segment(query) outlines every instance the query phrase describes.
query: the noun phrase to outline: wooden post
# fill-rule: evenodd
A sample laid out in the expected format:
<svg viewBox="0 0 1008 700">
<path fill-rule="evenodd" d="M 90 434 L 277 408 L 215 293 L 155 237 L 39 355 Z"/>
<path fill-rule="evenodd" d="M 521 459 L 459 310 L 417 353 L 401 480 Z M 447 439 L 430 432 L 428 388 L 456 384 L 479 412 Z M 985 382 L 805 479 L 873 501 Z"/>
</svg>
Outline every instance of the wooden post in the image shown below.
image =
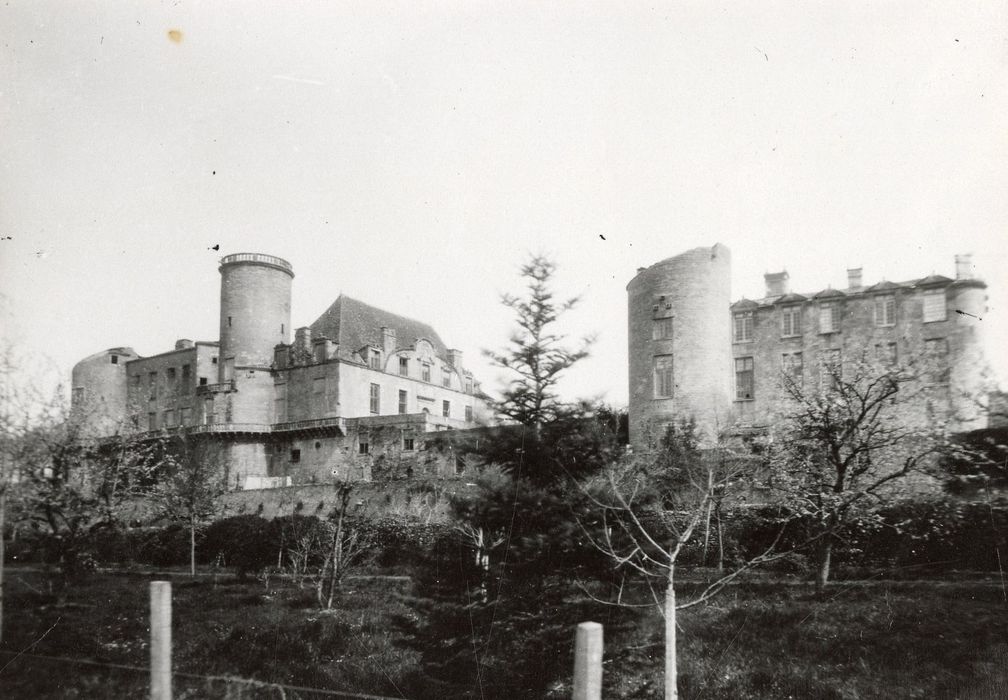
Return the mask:
<svg viewBox="0 0 1008 700">
<path fill-rule="evenodd" d="M 150 657 L 151 679 L 151 700 L 171 700 L 172 695 L 171 648 L 172 644 L 171 599 L 171 583 L 167 581 L 152 581 L 150 585 L 150 628 L 151 636 Z"/>
<path fill-rule="evenodd" d="M 600 700 L 602 685 L 603 627 L 600 623 L 592 622 L 583 622 L 578 625 L 576 633 L 574 674 L 572 700 Z"/>
</svg>

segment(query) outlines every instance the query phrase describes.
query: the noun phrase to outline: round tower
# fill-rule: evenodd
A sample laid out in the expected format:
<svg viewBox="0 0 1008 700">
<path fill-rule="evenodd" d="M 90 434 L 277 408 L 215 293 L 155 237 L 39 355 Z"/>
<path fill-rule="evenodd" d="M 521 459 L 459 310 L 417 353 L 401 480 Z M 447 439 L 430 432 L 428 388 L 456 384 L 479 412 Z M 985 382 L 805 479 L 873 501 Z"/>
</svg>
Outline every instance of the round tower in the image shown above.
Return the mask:
<svg viewBox="0 0 1008 700">
<path fill-rule="evenodd" d="M 219 382 L 232 380 L 241 369 L 269 369 L 273 360 L 274 349 L 277 344 L 289 342 L 292 281 L 294 274 L 290 263 L 278 257 L 255 253 L 237 253 L 222 258 L 219 270 L 221 274 Z"/>
<path fill-rule="evenodd" d="M 695 419 L 704 442 L 712 441 L 726 424 L 730 408 L 731 364 L 730 324 L 730 251 L 725 245 L 717 244 L 712 247 L 697 248 L 641 269 L 628 285 L 629 391 L 630 442 L 638 450 L 648 450 L 655 446 L 669 424 L 684 419 Z"/>
<path fill-rule="evenodd" d="M 983 319 L 987 311 L 987 286 L 981 279 L 960 277 L 949 286 L 948 294 L 952 307 L 952 325 L 948 340 L 949 387 L 954 419 L 951 427 L 955 430 L 966 431 L 986 427 L 987 384 L 990 380 L 984 356 L 983 339 Z"/>
<path fill-rule="evenodd" d="M 121 432 L 125 427 L 123 423 L 127 414 L 127 384 L 126 363 L 139 357 L 131 347 L 116 347 L 91 355 L 73 366 L 71 380 L 71 410 L 75 420 L 79 421 L 86 436 L 106 436 Z"/>
</svg>

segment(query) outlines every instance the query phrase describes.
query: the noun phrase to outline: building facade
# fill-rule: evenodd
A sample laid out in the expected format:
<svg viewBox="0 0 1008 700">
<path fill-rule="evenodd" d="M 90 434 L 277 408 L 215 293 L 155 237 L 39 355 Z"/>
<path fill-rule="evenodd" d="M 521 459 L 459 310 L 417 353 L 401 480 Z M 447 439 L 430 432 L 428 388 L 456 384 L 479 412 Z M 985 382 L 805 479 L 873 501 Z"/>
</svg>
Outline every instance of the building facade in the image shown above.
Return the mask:
<svg viewBox="0 0 1008 700">
<path fill-rule="evenodd" d="M 934 275 L 897 283 L 884 281 L 864 286 L 861 268 L 848 270 L 848 288 L 792 293 L 787 271 L 765 274 L 765 297 L 730 302 L 730 256 L 726 247 L 719 245 L 690 251 L 639 270 L 628 286 L 631 445 L 648 450 L 670 422 L 693 417 L 709 441 L 728 428 L 766 429 L 788 411 L 786 383 L 803 391 L 819 391 L 856 366 L 877 368 L 910 367 L 929 385 L 928 404 L 907 409 L 919 413 L 908 418 L 920 422 L 941 418 L 958 432 L 986 426 L 984 406 L 985 376 L 981 321 L 986 309 L 986 284 L 973 276 L 970 256 L 956 256 L 956 278 Z"/>
<path fill-rule="evenodd" d="M 326 481 L 335 477 L 367 480 L 427 474 L 445 476 L 454 473 L 455 465 L 450 455 L 432 455 L 425 450 L 427 433 L 475 427 L 490 420 L 487 404 L 460 351 L 448 348 L 432 327 L 341 295 L 312 325 L 292 330 L 290 316 L 293 270 L 289 262 L 271 255 L 243 253 L 221 259 L 220 339 L 212 342 L 178 341 L 173 350 L 143 358 L 128 348 L 114 348 L 86 358 L 73 368 L 72 406 L 97 437 L 133 431 L 155 435 L 167 430 L 184 429 L 213 441 L 231 487 L 246 488 Z"/>
</svg>

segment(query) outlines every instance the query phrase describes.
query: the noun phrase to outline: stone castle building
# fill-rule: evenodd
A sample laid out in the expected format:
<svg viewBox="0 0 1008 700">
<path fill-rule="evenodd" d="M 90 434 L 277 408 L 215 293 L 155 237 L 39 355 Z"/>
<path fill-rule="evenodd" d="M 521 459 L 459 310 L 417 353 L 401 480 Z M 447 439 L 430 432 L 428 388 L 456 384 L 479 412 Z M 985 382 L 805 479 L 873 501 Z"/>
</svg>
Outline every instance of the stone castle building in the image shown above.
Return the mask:
<svg viewBox="0 0 1008 700">
<path fill-rule="evenodd" d="M 279 257 L 243 252 L 222 258 L 219 341 L 178 340 L 173 350 L 142 358 L 130 347 L 111 348 L 81 360 L 72 371 L 72 407 L 94 437 L 133 432 L 155 435 L 180 428 L 213 441 L 233 489 L 328 481 L 335 477 L 368 480 L 427 474 L 444 476 L 454 468 L 452 461 L 425 450 L 427 433 L 472 427 L 488 419 L 487 404 L 460 351 L 448 348 L 430 325 L 385 311 L 342 295 L 309 326 L 291 330 L 292 265 Z"/>
<path fill-rule="evenodd" d="M 985 373 L 980 321 L 986 309 L 986 283 L 973 277 L 970 256 L 957 256 L 955 279 L 936 274 L 899 283 L 884 281 L 865 286 L 860 268 L 848 270 L 848 288 L 796 293 L 789 288 L 787 271 L 765 275 L 766 291 L 761 299 L 730 300 L 730 250 L 718 243 L 712 247 L 697 248 L 638 270 L 628 285 L 630 442 L 637 449 L 648 449 L 672 421 L 693 417 L 709 439 L 727 428 L 764 430 L 786 411 L 785 375 L 803 391 L 817 391 L 834 376 L 831 367 L 844 369 L 858 362 L 885 367 L 926 364 L 931 396 L 937 399 L 927 410 L 937 409 L 953 430 L 964 431 L 987 426 L 982 405 Z M 922 409 L 912 420 L 927 421 L 935 416 Z"/>
</svg>

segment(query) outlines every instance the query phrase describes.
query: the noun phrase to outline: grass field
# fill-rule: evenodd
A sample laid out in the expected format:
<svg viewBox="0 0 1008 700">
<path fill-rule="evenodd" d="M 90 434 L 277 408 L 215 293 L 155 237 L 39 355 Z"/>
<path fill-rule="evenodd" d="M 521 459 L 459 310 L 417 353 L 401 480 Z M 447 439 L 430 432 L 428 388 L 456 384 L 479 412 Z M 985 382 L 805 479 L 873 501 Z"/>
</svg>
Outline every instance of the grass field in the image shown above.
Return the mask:
<svg viewBox="0 0 1008 700">
<path fill-rule="evenodd" d="M 827 601 L 816 600 L 807 586 L 782 580 L 753 582 L 733 587 L 712 605 L 680 613 L 680 691 L 684 698 L 1008 698 L 1008 603 L 998 582 L 850 582 L 833 585 Z M 406 649 L 392 619 L 409 612 L 400 598 L 410 583 L 391 579 L 352 579 L 334 612 L 323 614 L 312 608 L 312 595 L 276 581 L 264 583 L 177 577 L 173 583 L 174 665 L 175 678 L 176 698 L 323 697 L 311 692 L 270 687 L 271 683 L 409 698 L 420 691 L 409 687 L 419 661 L 416 653 Z M 1 655 L 0 698 L 138 698 L 146 696 L 148 576 L 98 574 L 61 601 L 47 593 L 42 574 L 15 570 L 7 572 L 4 651 L 35 655 Z M 660 697 L 663 621 L 652 611 L 644 611 L 629 630 L 606 634 L 605 698 Z M 37 655 L 88 660 L 102 666 L 41 659 Z M 557 697 L 569 697 L 569 679 L 559 679 Z M 236 676 L 253 682 L 225 681 Z"/>
</svg>

